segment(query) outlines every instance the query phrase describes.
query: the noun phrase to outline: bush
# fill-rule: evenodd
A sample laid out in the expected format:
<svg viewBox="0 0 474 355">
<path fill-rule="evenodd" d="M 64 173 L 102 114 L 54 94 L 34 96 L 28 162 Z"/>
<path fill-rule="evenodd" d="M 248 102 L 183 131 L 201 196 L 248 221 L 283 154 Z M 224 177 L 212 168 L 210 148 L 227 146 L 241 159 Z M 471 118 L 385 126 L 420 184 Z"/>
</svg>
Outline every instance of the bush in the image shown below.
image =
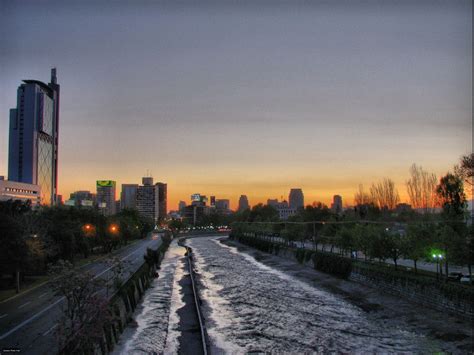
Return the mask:
<svg viewBox="0 0 474 355">
<path fill-rule="evenodd" d="M 317 251 L 312 256 L 314 268 L 317 270 L 331 274 L 346 279 L 350 276 L 352 268 L 352 264 L 351 260 L 343 257 L 328 253 Z"/>
</svg>

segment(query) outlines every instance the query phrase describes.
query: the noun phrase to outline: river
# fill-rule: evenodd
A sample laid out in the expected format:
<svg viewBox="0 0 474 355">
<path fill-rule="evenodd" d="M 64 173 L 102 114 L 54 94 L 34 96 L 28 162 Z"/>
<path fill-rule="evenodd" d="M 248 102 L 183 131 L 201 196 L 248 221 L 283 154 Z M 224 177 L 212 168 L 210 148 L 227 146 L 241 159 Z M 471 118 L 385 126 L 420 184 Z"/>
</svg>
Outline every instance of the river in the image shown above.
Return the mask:
<svg viewBox="0 0 474 355">
<path fill-rule="evenodd" d="M 199 290 L 203 303 L 203 312 L 211 344 L 211 353 L 307 352 L 396 353 L 431 353 L 441 350 L 439 341 L 391 319 L 376 318 L 342 297 L 256 260 L 253 256 L 239 251 L 233 246 L 222 243 L 219 237 L 190 238 L 186 242 L 193 250 Z M 181 288 L 178 282 L 186 272 L 182 248 L 173 241 L 162 264 L 159 277 L 145 296 L 141 307 L 135 312 L 136 326 L 126 330 L 114 354 L 176 353 L 178 349 L 179 319 L 176 311 L 183 306 Z"/>
</svg>

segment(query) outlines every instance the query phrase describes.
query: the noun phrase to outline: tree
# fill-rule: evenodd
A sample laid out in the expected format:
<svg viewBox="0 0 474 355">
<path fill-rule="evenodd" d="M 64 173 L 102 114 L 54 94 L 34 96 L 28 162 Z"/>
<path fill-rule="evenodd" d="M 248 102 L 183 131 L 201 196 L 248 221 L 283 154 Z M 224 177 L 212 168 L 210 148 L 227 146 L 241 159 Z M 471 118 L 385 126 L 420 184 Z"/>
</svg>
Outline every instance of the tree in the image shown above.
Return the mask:
<svg viewBox="0 0 474 355">
<path fill-rule="evenodd" d="M 393 210 L 396 206 L 400 200 L 398 192 L 393 181 L 388 178 L 384 178 L 381 182 L 373 183 L 370 188 L 370 193 L 373 203 L 381 209 Z"/>
<path fill-rule="evenodd" d="M 1 246 L 0 251 L 0 259 L 3 265 L 2 270 L 6 269 L 13 273 L 14 273 L 16 292 L 19 293 L 20 289 L 20 274 L 28 256 L 28 249 L 23 229 L 18 220 L 13 217 L 6 214 L 0 213 L 0 242 Z"/>
<path fill-rule="evenodd" d="M 459 176 L 449 173 L 441 178 L 439 183 L 436 188 L 436 193 L 443 210 L 444 217 L 448 220 L 462 221 L 464 218 L 465 210 L 467 206 L 466 194 L 464 193 L 463 182 Z"/>
<path fill-rule="evenodd" d="M 472 154 L 466 155 L 461 157 L 459 165 L 456 165 L 454 169 L 455 174 L 460 177 L 465 184 L 470 187 L 470 199 L 472 200 L 474 197 L 474 153 L 470 153 Z"/>
<path fill-rule="evenodd" d="M 56 265 L 50 266 L 51 281 L 51 285 L 56 295 L 65 298 L 65 305 L 58 329 L 58 336 L 60 352 L 65 354 L 72 353 L 94 353 L 94 345 L 102 339 L 104 327 L 112 322 L 113 317 L 108 307 L 108 302 L 107 298 L 101 295 L 100 291 L 105 283 L 102 280 L 94 277 L 91 273 L 74 269 L 73 265 L 67 261 L 60 260 Z"/>
<path fill-rule="evenodd" d="M 426 212 L 432 211 L 432 210 L 436 205 L 436 193 L 435 191 L 437 179 L 435 174 L 424 171 L 422 167 L 414 164 L 410 168 L 410 178 L 406 182 L 407 191 L 412 207 L 418 209 L 422 209 Z"/>
<path fill-rule="evenodd" d="M 432 226 L 427 224 L 410 224 L 407 229 L 407 233 L 401 238 L 401 248 L 403 256 L 408 259 L 413 260 L 414 264 L 415 274 L 417 271 L 417 264 L 418 260 L 425 258 L 429 253 L 428 249 L 430 244 L 432 244 L 434 232 Z"/>
<path fill-rule="evenodd" d="M 362 184 L 359 184 L 358 189 L 354 196 L 354 204 L 357 206 L 369 205 L 373 202 L 371 196 L 367 193 L 366 193 Z"/>
</svg>

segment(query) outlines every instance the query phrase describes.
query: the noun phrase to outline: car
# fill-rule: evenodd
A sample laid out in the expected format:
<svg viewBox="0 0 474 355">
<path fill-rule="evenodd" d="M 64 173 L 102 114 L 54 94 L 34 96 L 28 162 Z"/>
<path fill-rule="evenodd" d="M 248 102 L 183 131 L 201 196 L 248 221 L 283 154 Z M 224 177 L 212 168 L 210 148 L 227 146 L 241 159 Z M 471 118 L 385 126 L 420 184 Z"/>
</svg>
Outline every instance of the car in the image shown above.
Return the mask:
<svg viewBox="0 0 474 355">
<path fill-rule="evenodd" d="M 459 272 L 451 272 L 450 274 L 449 272 L 448 279 L 454 281 L 459 281 L 463 276 L 463 274 Z"/>
<path fill-rule="evenodd" d="M 466 284 L 472 284 L 473 277 L 471 276 L 473 275 L 463 275 L 460 280 L 461 283 Z"/>
</svg>

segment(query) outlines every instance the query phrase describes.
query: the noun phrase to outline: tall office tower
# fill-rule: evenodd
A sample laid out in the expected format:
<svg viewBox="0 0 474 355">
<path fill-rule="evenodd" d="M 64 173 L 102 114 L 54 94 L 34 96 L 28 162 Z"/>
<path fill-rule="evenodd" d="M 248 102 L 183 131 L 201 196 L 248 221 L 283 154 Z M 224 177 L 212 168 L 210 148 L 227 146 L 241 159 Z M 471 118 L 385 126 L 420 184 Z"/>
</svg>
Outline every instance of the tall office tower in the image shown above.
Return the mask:
<svg viewBox="0 0 474 355">
<path fill-rule="evenodd" d="M 143 185 L 137 187 L 137 209 L 141 215 L 152 219 L 156 223 L 159 217 L 159 188 L 158 184 L 153 185 L 153 177 L 143 177 L 142 180 Z"/>
<path fill-rule="evenodd" d="M 18 87 L 17 96 L 17 107 L 10 110 L 8 180 L 38 185 L 41 190 L 41 203 L 45 205 L 54 205 L 57 199 L 58 155 L 58 135 L 60 87 L 57 83 L 56 71 L 54 67 L 51 71 L 51 82 L 47 84 L 36 80 L 23 80 L 23 84 Z"/>
<path fill-rule="evenodd" d="M 304 208 L 304 196 L 301 188 L 293 188 L 290 190 L 289 197 L 289 206 L 290 208 L 298 210 L 300 208 Z"/>
<path fill-rule="evenodd" d="M 136 209 L 137 207 L 136 201 L 137 195 L 138 184 L 122 184 L 121 199 L 121 208 Z"/>
<path fill-rule="evenodd" d="M 214 196 L 210 196 L 210 205 L 211 207 L 215 207 L 216 205 L 216 197 Z"/>
<path fill-rule="evenodd" d="M 112 215 L 116 213 L 116 182 L 111 180 L 98 180 L 96 184 L 97 193 L 96 196 L 97 204 L 99 209 L 103 214 L 108 216 Z"/>
<path fill-rule="evenodd" d="M 167 184 L 165 183 L 159 182 L 155 185 L 158 185 L 159 189 L 159 220 L 162 221 L 166 217 L 167 213 Z"/>
<path fill-rule="evenodd" d="M 331 210 L 336 213 L 341 213 L 343 209 L 342 202 L 342 197 L 339 195 L 334 195 L 333 198 L 333 202 L 331 205 Z"/>
<path fill-rule="evenodd" d="M 250 208 L 247 196 L 245 195 L 241 195 L 239 199 L 238 210 L 238 211 L 242 211 Z"/>
<path fill-rule="evenodd" d="M 178 208 L 178 210 L 181 214 L 182 210 L 183 212 L 186 206 L 186 202 L 184 201 L 179 201 Z"/>
</svg>

